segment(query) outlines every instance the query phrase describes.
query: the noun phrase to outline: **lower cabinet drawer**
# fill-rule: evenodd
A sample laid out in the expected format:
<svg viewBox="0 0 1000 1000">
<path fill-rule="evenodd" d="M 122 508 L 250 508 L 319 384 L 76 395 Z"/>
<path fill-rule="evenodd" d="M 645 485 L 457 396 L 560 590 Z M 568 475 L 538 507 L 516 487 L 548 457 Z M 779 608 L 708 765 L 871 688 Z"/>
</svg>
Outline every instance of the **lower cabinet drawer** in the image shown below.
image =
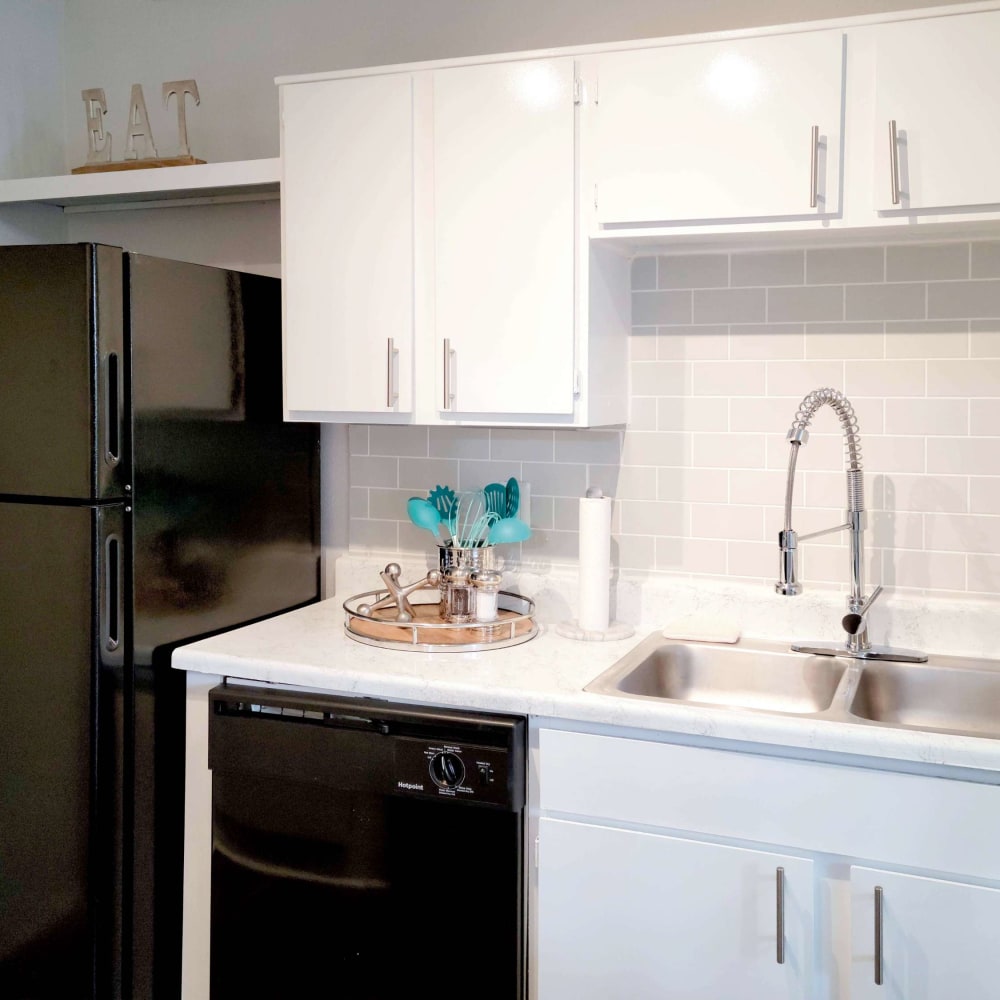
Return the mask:
<svg viewBox="0 0 1000 1000">
<path fill-rule="evenodd" d="M 597 818 L 623 823 L 685 831 L 891 863 L 896 866 L 957 873 L 1000 881 L 1000 786 L 864 768 L 549 729 L 540 730 L 540 806 L 543 813 Z"/>
</svg>

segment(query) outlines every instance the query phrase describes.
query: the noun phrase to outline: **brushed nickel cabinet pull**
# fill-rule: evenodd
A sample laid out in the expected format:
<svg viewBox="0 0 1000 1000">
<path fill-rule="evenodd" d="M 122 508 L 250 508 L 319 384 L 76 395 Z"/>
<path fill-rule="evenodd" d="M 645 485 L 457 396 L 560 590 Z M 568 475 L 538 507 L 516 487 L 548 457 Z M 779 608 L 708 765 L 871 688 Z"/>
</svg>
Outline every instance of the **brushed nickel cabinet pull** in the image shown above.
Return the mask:
<svg viewBox="0 0 1000 1000">
<path fill-rule="evenodd" d="M 386 402 L 387 408 L 392 408 L 397 400 L 399 395 L 395 383 L 394 375 L 395 363 L 396 358 L 399 352 L 395 347 L 393 338 L 388 338 L 387 359 L 387 393 Z"/>
<path fill-rule="evenodd" d="M 818 170 L 819 148 L 819 125 L 813 125 L 811 132 L 811 154 L 810 177 L 810 208 L 816 208 L 818 200 Z"/>
<path fill-rule="evenodd" d="M 779 866 L 776 870 L 776 926 L 777 936 L 776 959 L 777 964 L 784 964 L 785 960 L 784 904 L 784 868 Z"/>
<path fill-rule="evenodd" d="M 874 964 L 874 984 L 881 986 L 883 982 L 883 888 L 877 885 L 874 889 L 874 915 L 875 919 L 874 926 L 875 945 Z"/>
<path fill-rule="evenodd" d="M 451 385 L 451 359 L 452 351 L 450 345 L 450 339 L 445 338 L 443 342 L 443 354 L 444 374 L 443 383 L 444 391 L 442 408 L 446 410 L 450 409 L 453 396 Z"/>
<path fill-rule="evenodd" d="M 895 120 L 889 120 L 890 161 L 892 205 L 900 205 L 900 179 L 899 168 L 898 147 L 897 124 Z"/>
</svg>

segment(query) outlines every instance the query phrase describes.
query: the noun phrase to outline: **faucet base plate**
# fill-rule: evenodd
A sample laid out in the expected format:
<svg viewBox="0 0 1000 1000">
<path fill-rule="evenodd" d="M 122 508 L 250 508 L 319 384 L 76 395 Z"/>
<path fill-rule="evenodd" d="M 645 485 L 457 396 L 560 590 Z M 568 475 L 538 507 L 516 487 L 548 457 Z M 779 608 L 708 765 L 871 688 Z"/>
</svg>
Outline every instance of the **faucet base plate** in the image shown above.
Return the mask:
<svg viewBox="0 0 1000 1000">
<path fill-rule="evenodd" d="M 792 651 L 805 653 L 813 655 L 838 656 L 861 660 L 886 661 L 917 663 L 927 662 L 928 655 L 920 651 L 884 646 L 873 645 L 869 649 L 854 651 L 841 644 L 816 642 L 818 643 L 796 643 L 791 646 Z"/>
</svg>

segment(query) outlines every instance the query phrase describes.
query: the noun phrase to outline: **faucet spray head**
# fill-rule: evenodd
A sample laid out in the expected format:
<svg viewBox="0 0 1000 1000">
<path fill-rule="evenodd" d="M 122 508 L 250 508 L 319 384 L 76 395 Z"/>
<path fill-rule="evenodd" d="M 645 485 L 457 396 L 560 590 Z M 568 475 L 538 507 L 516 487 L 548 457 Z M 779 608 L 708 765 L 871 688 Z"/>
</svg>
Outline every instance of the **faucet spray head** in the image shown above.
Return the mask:
<svg viewBox="0 0 1000 1000">
<path fill-rule="evenodd" d="M 779 580 L 775 585 L 776 593 L 786 596 L 795 596 L 801 594 L 803 588 L 797 579 L 797 536 L 793 529 L 779 531 L 780 562 L 779 567 Z"/>
</svg>

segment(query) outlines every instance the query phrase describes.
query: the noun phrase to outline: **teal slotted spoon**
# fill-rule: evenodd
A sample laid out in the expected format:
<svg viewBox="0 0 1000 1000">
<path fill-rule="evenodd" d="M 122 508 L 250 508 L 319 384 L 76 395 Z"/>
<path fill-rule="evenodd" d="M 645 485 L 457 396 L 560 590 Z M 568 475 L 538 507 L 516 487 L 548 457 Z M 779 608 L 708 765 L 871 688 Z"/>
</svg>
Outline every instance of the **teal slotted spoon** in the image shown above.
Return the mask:
<svg viewBox="0 0 1000 1000">
<path fill-rule="evenodd" d="M 506 515 L 507 497 L 506 487 L 499 483 L 490 483 L 483 488 L 483 492 L 486 501 L 487 511 L 491 513 L 495 513 L 498 517 L 502 517 Z"/>
</svg>

